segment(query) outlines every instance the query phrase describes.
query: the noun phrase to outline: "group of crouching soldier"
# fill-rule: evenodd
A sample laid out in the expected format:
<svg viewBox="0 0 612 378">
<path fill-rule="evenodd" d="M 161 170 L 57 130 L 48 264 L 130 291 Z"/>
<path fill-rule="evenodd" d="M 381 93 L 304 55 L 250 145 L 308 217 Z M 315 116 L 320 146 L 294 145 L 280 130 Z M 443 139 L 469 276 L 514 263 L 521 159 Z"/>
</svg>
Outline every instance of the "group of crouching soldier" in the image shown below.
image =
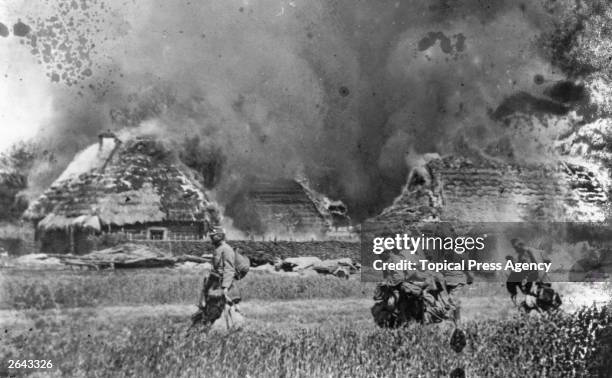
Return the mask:
<svg viewBox="0 0 612 378">
<path fill-rule="evenodd" d="M 440 272 L 417 270 L 383 270 L 384 281 L 378 285 L 374 298 L 376 302 L 371 310 L 376 323 L 382 327 L 399 327 L 414 321 L 424 324 L 437 323 L 448 319 L 456 324 L 460 319 L 460 306 L 458 301 L 452 294 L 457 288 L 473 282 L 473 276 L 470 271 L 454 271 Z M 511 299 L 518 309 L 527 313 L 534 311 L 540 313 L 558 309 L 561 305 L 561 297 L 554 291 L 545 271 L 528 271 L 513 272 L 507 277 L 506 287 L 511 296 Z M 536 262 L 535 253 L 519 239 L 513 239 L 511 243 L 517 255 L 506 257 L 520 263 L 529 263 Z M 385 252 L 382 256 L 385 261 L 398 265 L 403 261 L 414 259 L 416 255 L 406 254 L 396 250 Z"/>
<path fill-rule="evenodd" d="M 469 271 L 441 273 L 431 271 L 413 270 L 383 270 L 383 282 L 378 285 L 374 298 L 376 302 L 372 309 L 372 313 L 377 324 L 383 327 L 396 327 L 408 324 L 411 321 L 427 324 L 440 322 L 444 320 L 450 320 L 456 323 L 460 317 L 460 307 L 458 302 L 452 295 L 453 291 L 459 287 L 473 282 L 473 277 Z M 403 260 L 415 259 L 415 255 L 406 254 L 393 250 L 383 254 L 383 259 L 391 263 L 399 263 Z"/>
</svg>

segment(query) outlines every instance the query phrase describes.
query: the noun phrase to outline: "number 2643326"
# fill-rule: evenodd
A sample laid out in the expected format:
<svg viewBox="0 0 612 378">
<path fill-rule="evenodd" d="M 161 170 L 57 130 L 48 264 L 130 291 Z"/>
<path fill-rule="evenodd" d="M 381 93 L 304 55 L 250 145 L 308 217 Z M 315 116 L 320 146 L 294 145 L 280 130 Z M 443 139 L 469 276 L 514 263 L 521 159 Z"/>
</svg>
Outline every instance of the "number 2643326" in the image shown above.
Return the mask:
<svg viewBox="0 0 612 378">
<path fill-rule="evenodd" d="M 8 369 L 48 369 L 53 368 L 52 360 L 8 360 Z"/>
</svg>

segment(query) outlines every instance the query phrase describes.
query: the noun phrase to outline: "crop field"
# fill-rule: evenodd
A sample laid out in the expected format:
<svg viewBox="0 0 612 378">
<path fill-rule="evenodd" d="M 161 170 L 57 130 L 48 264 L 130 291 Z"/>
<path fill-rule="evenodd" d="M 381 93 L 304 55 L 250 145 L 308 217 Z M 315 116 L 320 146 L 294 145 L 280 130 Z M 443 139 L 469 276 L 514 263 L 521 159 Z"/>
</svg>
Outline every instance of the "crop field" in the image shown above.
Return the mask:
<svg viewBox="0 0 612 378">
<path fill-rule="evenodd" d="M 370 312 L 372 287 L 355 280 L 341 280 L 330 277 L 289 277 L 265 274 L 252 274 L 242 283 L 246 299 L 240 309 L 248 319 L 242 330 L 232 332 L 188 333 L 189 316 L 195 309 L 193 304 L 202 276 L 195 274 L 172 275 L 159 271 L 154 273 L 142 271 L 129 275 L 118 272 L 111 276 L 107 273 L 83 274 L 48 272 L 28 276 L 23 272 L 13 272 L 3 277 L 0 317 L 0 358 L 3 362 L 12 359 L 45 359 L 53 361 L 53 369 L 32 372 L 41 376 L 175 376 L 238 377 L 417 376 L 432 377 L 447 376 L 461 368 L 468 377 L 597 376 L 599 372 L 611 371 L 609 357 L 612 353 L 612 315 L 606 306 L 588 307 L 587 297 L 603 299 L 609 287 L 569 284 L 557 284 L 565 298 L 564 312 L 552 317 L 526 317 L 518 315 L 500 284 L 478 284 L 464 288 L 460 294 L 463 318 L 462 325 L 468 335 L 467 346 L 462 353 L 455 353 L 448 344 L 452 328 L 451 323 L 420 327 L 415 325 L 399 330 L 381 330 L 372 323 Z M 58 293 L 70 288 L 78 299 L 97 294 L 91 301 L 80 299 L 70 302 Z M 36 295 L 18 297 L 24 286 Z"/>
<path fill-rule="evenodd" d="M 127 305 L 164 304 L 194 303 L 202 286 L 204 272 L 181 272 L 163 269 L 144 269 L 136 271 L 115 271 L 83 272 L 61 271 L 4 271 L 0 276 L 0 309 L 41 309 Z M 240 291 L 244 300 L 256 299 L 277 300 L 324 298 L 371 297 L 373 285 L 361 283 L 358 279 L 344 280 L 329 276 L 314 275 L 308 277 L 252 272 L 240 284 Z"/>
</svg>

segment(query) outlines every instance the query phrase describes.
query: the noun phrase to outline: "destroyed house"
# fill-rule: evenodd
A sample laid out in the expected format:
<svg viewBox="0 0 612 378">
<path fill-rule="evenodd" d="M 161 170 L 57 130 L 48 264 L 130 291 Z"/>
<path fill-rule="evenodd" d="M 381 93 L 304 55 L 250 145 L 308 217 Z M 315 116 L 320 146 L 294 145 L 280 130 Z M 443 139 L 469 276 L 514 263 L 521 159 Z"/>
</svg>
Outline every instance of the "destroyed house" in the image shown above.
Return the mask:
<svg viewBox="0 0 612 378">
<path fill-rule="evenodd" d="M 609 219 L 608 196 L 606 190 L 593 172 L 582 166 L 562 162 L 552 165 L 523 165 L 504 163 L 484 158 L 472 159 L 448 156 L 431 158 L 422 166 L 416 167 L 410 172 L 407 183 L 393 204 L 376 217 L 368 221 L 370 227 L 379 228 L 386 225 L 392 227 L 418 222 L 437 221 L 462 222 L 605 222 Z"/>
<path fill-rule="evenodd" d="M 80 152 L 61 175 L 40 197 L 30 204 L 23 217 L 35 223 L 36 235 L 42 251 L 60 253 L 82 253 L 91 249 L 91 236 L 105 234 L 118 234 L 130 240 L 187 240 L 202 239 L 207 232 L 206 207 L 209 203 L 205 194 L 189 169 L 180 163 L 173 153 L 159 141 L 145 137 L 132 138 L 122 143 L 114 134 L 100 134 L 99 142 Z"/>
<path fill-rule="evenodd" d="M 290 238 L 305 235 L 317 236 L 322 235 L 329 230 L 332 224 L 331 214 L 318 204 L 309 189 L 297 180 L 287 179 L 259 179 L 253 180 L 240 203 L 242 210 L 241 214 L 234 215 L 234 221 L 237 226 L 256 235 L 265 235 L 269 237 Z"/>
</svg>

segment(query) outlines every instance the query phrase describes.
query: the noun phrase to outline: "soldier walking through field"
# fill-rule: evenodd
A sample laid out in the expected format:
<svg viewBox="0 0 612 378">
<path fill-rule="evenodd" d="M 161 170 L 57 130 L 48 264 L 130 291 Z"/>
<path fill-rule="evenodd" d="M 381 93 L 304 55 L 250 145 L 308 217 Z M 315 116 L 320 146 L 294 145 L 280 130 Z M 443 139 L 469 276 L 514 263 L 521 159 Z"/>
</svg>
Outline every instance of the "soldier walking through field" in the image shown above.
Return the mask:
<svg viewBox="0 0 612 378">
<path fill-rule="evenodd" d="M 249 260 L 235 251 L 225 240 L 225 231 L 220 228 L 215 228 L 209 235 L 215 249 L 213 253 L 211 272 L 204 280 L 198 303 L 199 311 L 191 317 L 194 324 L 200 323 L 211 325 L 217 320 L 223 317 L 227 329 L 239 327 L 244 319 L 237 306 L 241 299 L 235 281 L 242 279 L 249 270 Z"/>
</svg>

